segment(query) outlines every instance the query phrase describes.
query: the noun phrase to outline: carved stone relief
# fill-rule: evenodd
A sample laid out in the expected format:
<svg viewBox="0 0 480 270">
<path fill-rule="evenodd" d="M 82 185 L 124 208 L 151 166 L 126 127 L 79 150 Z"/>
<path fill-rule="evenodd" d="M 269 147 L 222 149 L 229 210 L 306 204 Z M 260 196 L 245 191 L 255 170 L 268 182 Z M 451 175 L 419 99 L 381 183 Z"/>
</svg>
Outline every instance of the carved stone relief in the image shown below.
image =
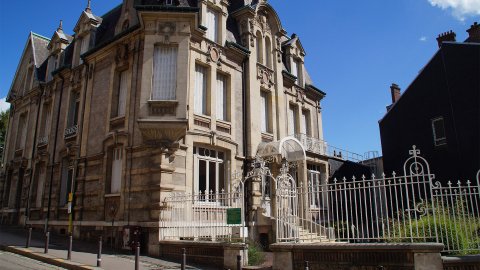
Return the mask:
<svg viewBox="0 0 480 270">
<path fill-rule="evenodd" d="M 273 86 L 274 84 L 274 79 L 273 72 L 270 70 L 260 65 L 257 65 L 257 78 L 260 80 L 261 84 L 269 88 Z"/>
</svg>

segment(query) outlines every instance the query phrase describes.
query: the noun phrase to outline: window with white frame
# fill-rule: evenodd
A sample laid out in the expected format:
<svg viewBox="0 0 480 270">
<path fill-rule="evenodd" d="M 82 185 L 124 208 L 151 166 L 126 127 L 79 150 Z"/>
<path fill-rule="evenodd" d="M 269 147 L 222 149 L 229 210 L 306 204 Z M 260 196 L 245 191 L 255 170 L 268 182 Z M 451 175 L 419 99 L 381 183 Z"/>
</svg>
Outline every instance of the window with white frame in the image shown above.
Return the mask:
<svg viewBox="0 0 480 270">
<path fill-rule="evenodd" d="M 201 201 L 210 202 L 216 202 L 217 200 L 216 194 L 224 191 L 225 185 L 225 153 L 220 151 L 215 150 L 202 147 L 194 147 L 194 165 L 195 193 L 202 194 L 205 196 L 200 196 Z"/>
<path fill-rule="evenodd" d="M 311 128 L 310 127 L 310 114 L 308 110 L 302 110 L 302 120 L 301 133 L 307 135 L 311 135 L 310 132 Z"/>
<path fill-rule="evenodd" d="M 308 182 L 309 202 L 311 207 L 316 208 L 320 206 L 321 191 L 321 179 L 320 166 L 318 165 L 307 164 Z"/>
<path fill-rule="evenodd" d="M 196 64 L 195 69 L 195 74 L 194 97 L 194 113 L 200 115 L 207 115 L 208 112 L 207 107 L 207 70 L 204 66 Z"/>
<path fill-rule="evenodd" d="M 206 25 L 207 29 L 206 33 L 206 37 L 212 41 L 217 42 L 218 42 L 218 13 L 212 9 L 211 8 L 207 8 L 206 15 Z"/>
<path fill-rule="evenodd" d="M 297 77 L 297 81 L 296 79 L 297 84 L 301 85 L 303 81 L 303 80 L 301 72 L 301 65 L 300 61 L 296 59 L 292 59 L 291 73 L 296 77 Z"/>
<path fill-rule="evenodd" d="M 289 105 L 288 114 L 288 135 L 293 135 L 298 133 L 297 126 L 298 128 L 297 119 L 297 111 L 295 105 L 291 104 Z"/>
<path fill-rule="evenodd" d="M 121 147 L 116 147 L 112 149 L 111 163 L 111 167 L 110 192 L 112 194 L 121 192 L 122 175 L 123 153 L 123 148 Z"/>
<path fill-rule="evenodd" d="M 224 121 L 228 121 L 228 115 L 227 111 L 228 107 L 227 100 L 228 93 L 227 92 L 227 83 L 228 81 L 226 76 L 222 74 L 218 73 L 217 74 L 217 84 L 216 88 L 217 92 L 216 99 L 216 109 L 217 119 Z"/>
<path fill-rule="evenodd" d="M 174 46 L 170 46 L 156 45 L 154 51 L 153 67 L 152 90 L 151 100 L 175 100 L 176 98 L 177 68 L 177 62 L 178 48 Z"/>
<path fill-rule="evenodd" d="M 117 98 L 117 109 L 116 116 L 121 117 L 121 116 L 125 116 L 126 105 L 127 87 L 127 71 L 121 71 L 119 75 L 119 82 Z"/>
<path fill-rule="evenodd" d="M 71 127 L 76 126 L 78 122 L 79 106 L 80 96 L 78 92 L 74 91 L 71 92 L 70 101 L 69 112 L 68 117 L 67 128 Z"/>
<path fill-rule="evenodd" d="M 40 137 L 42 137 L 43 138 L 48 136 L 48 130 L 50 123 L 50 105 L 48 104 L 44 104 L 42 110 L 42 124 Z"/>
<path fill-rule="evenodd" d="M 443 117 L 437 117 L 439 118 L 432 119 L 431 124 L 432 122 L 433 137 L 435 146 L 438 146 L 447 144 L 447 141 Z"/>
<path fill-rule="evenodd" d="M 270 132 L 270 112 L 269 99 L 269 95 L 266 91 L 261 91 L 260 94 L 261 100 L 260 98 L 261 106 L 261 132 L 265 133 Z"/>
</svg>

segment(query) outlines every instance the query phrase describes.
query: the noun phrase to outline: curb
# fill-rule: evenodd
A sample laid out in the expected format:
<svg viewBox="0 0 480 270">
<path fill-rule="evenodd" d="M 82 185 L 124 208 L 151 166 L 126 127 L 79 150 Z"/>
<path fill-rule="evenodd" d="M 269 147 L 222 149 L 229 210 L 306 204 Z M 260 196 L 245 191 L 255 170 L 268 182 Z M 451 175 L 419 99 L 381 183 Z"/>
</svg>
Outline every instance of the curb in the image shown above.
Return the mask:
<svg viewBox="0 0 480 270">
<path fill-rule="evenodd" d="M 27 248 L 23 248 L 14 246 L 0 246 L 0 249 L 6 251 L 13 253 L 43 262 L 49 264 L 64 268 L 71 270 L 99 270 L 103 268 L 101 268 L 92 266 L 78 263 L 55 257 L 47 254 L 35 252 Z"/>
</svg>

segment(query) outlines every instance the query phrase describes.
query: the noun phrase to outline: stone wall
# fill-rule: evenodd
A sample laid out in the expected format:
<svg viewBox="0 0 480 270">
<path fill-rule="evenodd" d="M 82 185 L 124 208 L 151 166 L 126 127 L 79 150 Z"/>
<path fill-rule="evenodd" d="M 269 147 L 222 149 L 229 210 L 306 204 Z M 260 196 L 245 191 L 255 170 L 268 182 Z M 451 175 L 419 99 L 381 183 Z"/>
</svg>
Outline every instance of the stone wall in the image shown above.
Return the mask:
<svg viewBox="0 0 480 270">
<path fill-rule="evenodd" d="M 375 270 L 379 269 L 388 270 L 392 269 L 399 270 L 442 270 L 442 261 L 440 253 L 443 249 L 443 244 L 364 244 L 342 243 L 327 243 L 325 244 L 274 244 L 270 246 L 274 254 L 274 259 L 273 270 L 303 270 L 305 261 L 309 261 L 309 270 L 350 270 L 354 269 L 371 270 Z"/>
</svg>

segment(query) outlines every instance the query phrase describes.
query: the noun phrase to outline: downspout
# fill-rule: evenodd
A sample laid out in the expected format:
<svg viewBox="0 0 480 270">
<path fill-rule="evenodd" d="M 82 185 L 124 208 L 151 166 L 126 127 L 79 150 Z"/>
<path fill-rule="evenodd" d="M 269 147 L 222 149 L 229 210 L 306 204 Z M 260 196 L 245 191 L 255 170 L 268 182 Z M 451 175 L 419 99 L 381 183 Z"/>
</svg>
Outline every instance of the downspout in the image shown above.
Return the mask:
<svg viewBox="0 0 480 270">
<path fill-rule="evenodd" d="M 45 222 L 45 226 L 44 231 L 47 232 L 48 228 L 49 218 L 50 220 L 51 205 L 52 187 L 53 181 L 54 165 L 56 153 L 58 134 L 60 115 L 62 102 L 62 98 L 64 89 L 64 84 L 65 78 L 59 72 L 59 77 L 60 77 L 62 81 L 60 91 L 59 104 L 56 122 L 55 136 L 54 141 L 53 151 L 51 163 L 50 165 L 51 167 L 50 179 L 49 188 L 48 202 L 47 209 L 47 216 Z"/>
<path fill-rule="evenodd" d="M 41 84 L 40 86 L 42 90 L 42 93 L 38 102 L 38 106 L 36 119 L 36 123 L 34 133 L 33 143 L 32 147 L 31 158 L 30 157 L 31 163 L 31 171 L 30 176 L 28 193 L 27 198 L 27 202 L 25 214 L 25 225 L 27 225 L 29 220 L 30 212 L 30 199 L 32 188 L 33 176 L 36 171 L 36 167 L 34 163 L 34 158 L 37 146 L 36 148 L 37 135 L 39 120 L 43 94 L 44 88 Z"/>
<path fill-rule="evenodd" d="M 243 153 L 244 157 L 243 166 L 243 176 L 245 177 L 247 173 L 248 162 L 247 158 L 248 142 L 248 135 L 247 128 L 250 129 L 247 124 L 247 107 L 246 96 L 247 96 L 246 92 L 247 84 L 246 86 L 247 74 L 246 69 L 248 57 L 245 57 L 242 62 L 242 72 L 243 70 L 242 77 L 242 106 L 243 114 L 242 112 L 243 130 Z"/>
<path fill-rule="evenodd" d="M 131 189 L 132 181 L 133 149 L 132 151 L 133 144 L 133 140 L 135 129 L 134 127 L 136 119 L 136 106 L 138 82 L 138 78 L 139 68 L 140 64 L 138 63 L 140 54 L 140 45 L 141 43 L 139 38 L 136 43 L 136 47 L 135 56 L 136 60 L 134 62 L 136 65 L 136 73 L 135 88 L 130 88 L 135 90 L 133 104 L 133 108 L 132 133 L 129 137 L 130 159 L 129 170 L 128 196 L 126 199 L 128 200 L 127 205 L 127 225 L 130 226 L 130 219 Z M 130 100 L 130 107 L 132 103 Z M 132 76 L 133 79 L 133 73 Z"/>
<path fill-rule="evenodd" d="M 79 147 L 77 151 L 77 156 L 75 160 L 73 176 L 71 186 L 72 199 L 71 204 L 71 209 L 69 215 L 69 225 L 68 229 L 71 234 L 73 230 L 73 223 L 74 213 L 73 215 L 74 203 L 75 185 L 78 169 L 78 165 L 81 151 L 82 143 L 84 119 L 85 113 L 86 101 L 89 79 L 90 68 L 88 64 L 84 58 L 84 64 L 86 68 L 85 77 L 86 78 L 85 83 L 83 98 L 83 107 L 79 117 L 81 118 L 79 127 L 78 132 L 79 143 Z M 83 217 L 83 209 L 81 212 Z M 84 193 L 81 194 L 84 196 Z"/>
</svg>

